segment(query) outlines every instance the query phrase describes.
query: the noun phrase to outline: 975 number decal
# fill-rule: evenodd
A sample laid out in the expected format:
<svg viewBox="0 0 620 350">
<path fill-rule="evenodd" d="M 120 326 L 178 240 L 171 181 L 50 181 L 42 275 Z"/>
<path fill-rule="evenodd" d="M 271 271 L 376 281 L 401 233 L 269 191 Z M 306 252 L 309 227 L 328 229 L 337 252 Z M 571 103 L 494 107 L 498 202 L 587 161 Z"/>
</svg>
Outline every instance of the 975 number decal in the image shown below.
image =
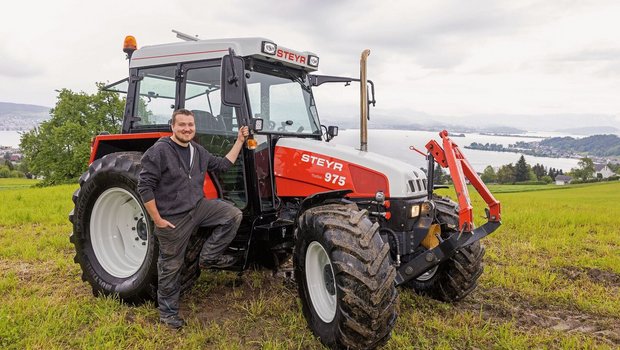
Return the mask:
<svg viewBox="0 0 620 350">
<path fill-rule="evenodd" d="M 324 178 L 325 181 L 329 183 L 336 184 L 340 186 L 344 186 L 346 182 L 346 177 L 337 174 L 325 173 Z"/>
</svg>

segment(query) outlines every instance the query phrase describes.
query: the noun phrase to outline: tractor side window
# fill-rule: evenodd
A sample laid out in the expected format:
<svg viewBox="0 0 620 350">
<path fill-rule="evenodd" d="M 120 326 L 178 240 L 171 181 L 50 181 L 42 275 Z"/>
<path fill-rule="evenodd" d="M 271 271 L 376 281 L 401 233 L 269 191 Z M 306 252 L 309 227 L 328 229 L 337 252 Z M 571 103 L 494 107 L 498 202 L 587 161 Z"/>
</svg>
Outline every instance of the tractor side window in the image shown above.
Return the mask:
<svg viewBox="0 0 620 350">
<path fill-rule="evenodd" d="M 269 102 L 268 95 L 265 99 L 261 95 L 261 84 L 258 82 L 251 82 L 247 81 L 247 90 L 250 102 L 250 106 L 253 117 L 258 118 L 264 118 L 263 112 L 268 116 L 268 113 L 266 113 L 269 109 Z"/>
<path fill-rule="evenodd" d="M 139 79 L 137 87 L 138 96 L 134 110 L 134 115 L 141 119 L 134 124 L 137 126 L 160 125 L 167 125 L 170 119 L 175 106 L 176 89 L 175 70 L 175 66 L 162 67 L 143 69 L 138 72 Z"/>
<path fill-rule="evenodd" d="M 215 67 L 207 67 L 188 70 L 186 74 L 186 87 L 184 103 L 184 108 L 191 110 L 195 116 L 197 133 L 236 134 L 237 130 L 237 121 L 234 108 L 221 104 L 220 73 L 220 66 Z"/>
</svg>

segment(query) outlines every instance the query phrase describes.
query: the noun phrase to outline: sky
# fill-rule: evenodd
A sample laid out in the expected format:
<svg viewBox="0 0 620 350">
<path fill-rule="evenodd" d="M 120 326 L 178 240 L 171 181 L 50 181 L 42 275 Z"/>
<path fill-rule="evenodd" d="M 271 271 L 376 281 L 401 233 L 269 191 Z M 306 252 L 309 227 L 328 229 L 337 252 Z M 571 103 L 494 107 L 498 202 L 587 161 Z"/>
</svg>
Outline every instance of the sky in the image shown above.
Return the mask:
<svg viewBox="0 0 620 350">
<path fill-rule="evenodd" d="M 56 100 L 56 89 L 67 88 L 77 91 L 95 92 L 95 82 L 112 82 L 127 76 L 127 62 L 121 48 L 125 35 L 135 35 L 140 46 L 178 41 L 171 29 L 197 35 L 202 39 L 257 36 L 269 38 L 277 44 L 298 50 L 316 52 L 321 60 L 319 74 L 358 76 L 360 52 L 370 48 L 368 74 L 377 86 L 377 107 L 372 112 L 375 117 L 395 122 L 441 120 L 511 125 L 519 121 L 523 124 L 544 120 L 563 126 L 611 125 L 620 128 L 620 2 L 559 0 L 549 1 L 460 1 L 456 0 L 414 1 L 401 0 L 359 1 L 318 0 L 314 1 L 211 1 L 111 0 L 94 2 L 65 0 L 45 1 L 4 1 L 0 15 L 0 101 L 53 106 Z M 334 118 L 338 114 L 348 116 L 358 112 L 358 88 L 323 87 L 315 92 L 320 114 Z"/>
</svg>

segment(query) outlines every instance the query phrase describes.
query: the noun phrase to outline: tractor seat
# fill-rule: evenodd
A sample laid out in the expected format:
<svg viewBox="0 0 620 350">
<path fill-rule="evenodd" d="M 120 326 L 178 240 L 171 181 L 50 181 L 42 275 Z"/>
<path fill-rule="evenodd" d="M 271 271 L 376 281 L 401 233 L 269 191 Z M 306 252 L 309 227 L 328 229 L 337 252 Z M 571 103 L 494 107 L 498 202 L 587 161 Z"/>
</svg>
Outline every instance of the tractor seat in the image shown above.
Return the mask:
<svg viewBox="0 0 620 350">
<path fill-rule="evenodd" d="M 208 111 L 198 110 L 191 110 L 194 114 L 195 118 L 196 130 L 197 132 L 218 131 L 224 131 L 225 129 L 224 125 L 221 120 L 219 120 Z"/>
</svg>

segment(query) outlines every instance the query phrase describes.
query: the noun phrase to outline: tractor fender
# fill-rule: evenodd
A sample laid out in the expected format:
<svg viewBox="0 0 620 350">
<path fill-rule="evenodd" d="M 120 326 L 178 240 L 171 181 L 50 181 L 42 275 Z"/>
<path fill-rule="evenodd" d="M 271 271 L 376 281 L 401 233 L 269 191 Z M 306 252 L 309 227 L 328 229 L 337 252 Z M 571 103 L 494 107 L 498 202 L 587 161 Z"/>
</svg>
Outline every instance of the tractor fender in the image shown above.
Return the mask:
<svg viewBox="0 0 620 350">
<path fill-rule="evenodd" d="M 170 132 L 151 132 L 147 133 L 125 134 L 105 134 L 97 135 L 93 140 L 91 146 L 91 155 L 89 161 L 90 164 L 108 154 L 120 152 L 144 152 L 156 142 L 159 138 L 172 135 Z"/>
<path fill-rule="evenodd" d="M 297 213 L 295 223 L 299 217 L 306 211 L 310 208 L 325 204 L 336 203 L 351 204 L 353 202 L 345 198 L 347 194 L 354 192 L 349 189 L 344 190 L 337 190 L 321 192 L 316 193 L 307 197 L 303 200 Z"/>
</svg>

